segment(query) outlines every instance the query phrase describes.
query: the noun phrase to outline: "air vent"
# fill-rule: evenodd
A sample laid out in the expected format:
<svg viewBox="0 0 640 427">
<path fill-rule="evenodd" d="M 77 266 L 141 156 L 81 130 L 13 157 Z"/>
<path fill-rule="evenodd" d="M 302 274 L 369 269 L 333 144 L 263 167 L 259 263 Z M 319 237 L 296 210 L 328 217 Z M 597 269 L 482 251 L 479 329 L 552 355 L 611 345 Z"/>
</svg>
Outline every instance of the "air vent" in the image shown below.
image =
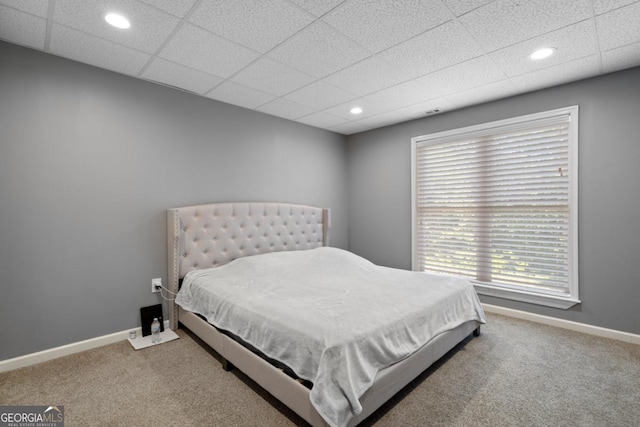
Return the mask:
<svg viewBox="0 0 640 427">
<path fill-rule="evenodd" d="M 425 112 L 426 115 L 431 115 L 436 114 L 442 111 L 438 108 L 435 108 L 431 110 Z"/>
</svg>

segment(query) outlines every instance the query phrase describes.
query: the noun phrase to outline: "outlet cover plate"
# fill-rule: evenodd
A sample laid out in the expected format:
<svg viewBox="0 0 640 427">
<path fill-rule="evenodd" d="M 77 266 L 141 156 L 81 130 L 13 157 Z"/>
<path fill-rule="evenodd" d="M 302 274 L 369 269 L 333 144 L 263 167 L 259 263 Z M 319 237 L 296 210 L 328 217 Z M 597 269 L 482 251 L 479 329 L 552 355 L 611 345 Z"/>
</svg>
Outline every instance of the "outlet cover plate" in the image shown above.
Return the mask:
<svg viewBox="0 0 640 427">
<path fill-rule="evenodd" d="M 152 279 L 151 290 L 152 293 L 155 293 L 160 292 L 160 289 L 157 289 L 157 286 L 162 286 L 162 279 L 160 278 L 154 278 L 156 279 Z"/>
</svg>

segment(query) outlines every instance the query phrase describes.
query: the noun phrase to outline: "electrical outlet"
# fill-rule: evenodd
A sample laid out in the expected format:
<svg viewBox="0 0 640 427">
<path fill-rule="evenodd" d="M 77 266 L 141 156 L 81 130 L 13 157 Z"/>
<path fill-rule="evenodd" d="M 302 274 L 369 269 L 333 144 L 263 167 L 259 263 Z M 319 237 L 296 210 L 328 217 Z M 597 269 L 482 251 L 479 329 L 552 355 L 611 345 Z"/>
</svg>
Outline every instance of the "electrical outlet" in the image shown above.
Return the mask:
<svg viewBox="0 0 640 427">
<path fill-rule="evenodd" d="M 160 292 L 160 288 L 162 287 L 162 279 L 160 278 L 154 278 L 156 279 L 152 279 L 151 290 L 152 293 L 155 293 Z"/>
</svg>

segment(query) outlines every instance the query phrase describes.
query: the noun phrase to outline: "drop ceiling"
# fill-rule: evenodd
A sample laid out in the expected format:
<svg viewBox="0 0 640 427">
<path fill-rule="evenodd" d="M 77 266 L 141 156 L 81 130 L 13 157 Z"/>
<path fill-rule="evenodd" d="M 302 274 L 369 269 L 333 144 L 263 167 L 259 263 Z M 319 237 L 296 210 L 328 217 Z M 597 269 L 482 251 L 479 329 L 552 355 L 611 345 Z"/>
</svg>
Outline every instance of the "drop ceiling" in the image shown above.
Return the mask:
<svg viewBox="0 0 640 427">
<path fill-rule="evenodd" d="M 443 112 L 640 65 L 640 1 L 621 0 L 269 0 L 0 0 L 0 39 L 131 76 L 171 86 L 209 98 L 343 134 L 351 134 L 425 116 L 429 112 Z M 119 12 L 132 23 L 126 31 L 109 26 L 103 17 L 109 12 Z M 539 47 L 555 47 L 555 55 L 535 62 L 528 56 Z M 356 105 L 364 111 L 356 116 L 349 112 Z"/>
</svg>

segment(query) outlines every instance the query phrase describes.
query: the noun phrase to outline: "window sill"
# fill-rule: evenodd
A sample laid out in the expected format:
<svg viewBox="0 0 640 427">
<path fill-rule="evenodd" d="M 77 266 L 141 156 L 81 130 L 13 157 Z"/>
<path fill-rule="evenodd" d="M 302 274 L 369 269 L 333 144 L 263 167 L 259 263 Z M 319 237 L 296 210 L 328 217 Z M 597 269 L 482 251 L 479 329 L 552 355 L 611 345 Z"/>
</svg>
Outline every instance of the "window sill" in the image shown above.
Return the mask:
<svg viewBox="0 0 640 427">
<path fill-rule="evenodd" d="M 580 303 L 580 299 L 569 297 L 563 297 L 551 295 L 537 294 L 528 292 L 504 289 L 485 285 L 477 283 L 474 283 L 474 287 L 479 295 L 483 295 L 518 301 L 557 308 L 564 309 L 568 309 L 573 306 Z"/>
</svg>

